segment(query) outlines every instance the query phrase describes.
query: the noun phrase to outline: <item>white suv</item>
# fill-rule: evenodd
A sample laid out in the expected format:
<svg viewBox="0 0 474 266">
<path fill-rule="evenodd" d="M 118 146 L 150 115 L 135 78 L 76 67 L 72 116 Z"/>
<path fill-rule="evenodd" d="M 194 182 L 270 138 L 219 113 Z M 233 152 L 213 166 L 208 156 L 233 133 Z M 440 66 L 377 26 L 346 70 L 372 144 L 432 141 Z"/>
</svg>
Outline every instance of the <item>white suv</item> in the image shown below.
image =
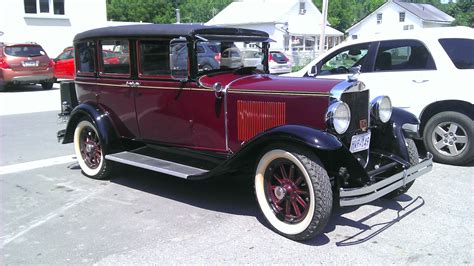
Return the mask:
<svg viewBox="0 0 474 266">
<path fill-rule="evenodd" d="M 474 29 L 465 27 L 445 27 L 412 31 L 345 42 L 327 52 L 299 71 L 287 75 L 292 76 L 326 78 L 346 78 L 360 67 L 360 73 L 359 80 L 363 81 L 370 90 L 372 95 L 389 95 L 393 105 L 406 109 L 418 116 L 421 122 L 420 131 L 426 149 L 433 154 L 436 161 L 445 163 L 462 165 L 474 160 L 474 105 Z"/>
</svg>

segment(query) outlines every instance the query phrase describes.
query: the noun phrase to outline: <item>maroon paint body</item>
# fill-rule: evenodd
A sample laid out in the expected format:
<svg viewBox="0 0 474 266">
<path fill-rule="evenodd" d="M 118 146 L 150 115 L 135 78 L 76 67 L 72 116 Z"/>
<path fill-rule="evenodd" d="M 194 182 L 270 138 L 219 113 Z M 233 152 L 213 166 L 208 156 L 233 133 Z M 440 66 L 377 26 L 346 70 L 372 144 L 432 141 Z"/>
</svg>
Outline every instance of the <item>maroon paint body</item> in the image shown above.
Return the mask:
<svg viewBox="0 0 474 266">
<path fill-rule="evenodd" d="M 324 129 L 324 115 L 329 103 L 329 92 L 340 80 L 322 80 L 318 82 L 308 79 L 272 76 L 263 74 L 242 75 L 233 73 L 224 73 L 211 76 L 202 76 L 198 82 L 180 83 L 171 79 L 167 81 L 142 78 L 131 79 L 76 77 L 76 86 L 80 102 L 93 101 L 107 112 L 112 119 L 121 137 L 197 149 L 221 152 L 238 151 L 243 143 L 258 133 L 274 126 L 285 124 L 295 124 Z M 227 88 L 226 94 L 220 96 L 211 88 L 217 81 Z M 138 82 L 136 87 L 130 87 L 126 85 L 129 81 Z M 226 108 L 227 110 L 227 126 L 228 141 L 226 145 Z M 275 115 L 274 122 L 268 117 Z M 245 134 L 245 138 L 239 136 L 239 129 L 241 134 Z"/>
</svg>

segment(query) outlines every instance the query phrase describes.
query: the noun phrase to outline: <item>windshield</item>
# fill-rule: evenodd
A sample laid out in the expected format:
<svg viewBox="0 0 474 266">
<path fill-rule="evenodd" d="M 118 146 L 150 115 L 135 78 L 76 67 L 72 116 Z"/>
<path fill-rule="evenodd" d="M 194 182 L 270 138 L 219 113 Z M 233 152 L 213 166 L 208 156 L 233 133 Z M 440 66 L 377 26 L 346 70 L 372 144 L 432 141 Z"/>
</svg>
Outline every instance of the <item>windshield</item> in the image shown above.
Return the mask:
<svg viewBox="0 0 474 266">
<path fill-rule="evenodd" d="M 244 67 L 252 67 L 264 71 L 263 60 L 264 59 L 262 50 L 263 44 L 260 42 L 225 42 L 213 41 L 211 42 L 199 42 L 196 50 L 198 66 L 198 73 L 200 74 L 214 70 L 225 69 L 238 69 Z"/>
<path fill-rule="evenodd" d="M 30 57 L 43 56 L 47 53 L 43 50 L 41 46 L 37 45 L 17 45 L 15 46 L 10 46 L 5 48 L 5 54 L 12 56 L 23 57 Z"/>
</svg>

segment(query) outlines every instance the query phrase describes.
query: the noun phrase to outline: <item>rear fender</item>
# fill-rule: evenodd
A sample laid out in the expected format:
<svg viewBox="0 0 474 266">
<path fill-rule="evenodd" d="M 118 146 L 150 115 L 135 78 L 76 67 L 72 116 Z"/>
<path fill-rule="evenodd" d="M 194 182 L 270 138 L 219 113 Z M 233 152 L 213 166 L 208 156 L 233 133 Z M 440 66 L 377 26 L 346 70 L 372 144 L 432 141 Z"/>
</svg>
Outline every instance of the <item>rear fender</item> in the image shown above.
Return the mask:
<svg viewBox="0 0 474 266">
<path fill-rule="evenodd" d="M 73 142 L 75 128 L 79 122 L 85 119 L 88 119 L 93 122 L 99 132 L 98 132 L 104 144 L 104 146 L 108 148 L 120 146 L 120 139 L 116 133 L 115 129 L 107 112 L 106 112 L 97 105 L 93 103 L 81 103 L 76 107 L 72 111 L 67 125 L 64 138 L 62 143 L 64 144 Z"/>
</svg>

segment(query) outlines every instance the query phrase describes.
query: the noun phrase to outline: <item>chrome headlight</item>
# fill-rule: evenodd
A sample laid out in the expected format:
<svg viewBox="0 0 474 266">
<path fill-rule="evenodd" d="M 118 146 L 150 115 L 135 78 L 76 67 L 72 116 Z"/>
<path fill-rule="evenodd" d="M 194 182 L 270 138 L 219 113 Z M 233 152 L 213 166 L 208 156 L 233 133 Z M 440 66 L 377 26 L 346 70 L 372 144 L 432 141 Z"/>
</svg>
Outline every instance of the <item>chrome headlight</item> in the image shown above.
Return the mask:
<svg viewBox="0 0 474 266">
<path fill-rule="evenodd" d="M 328 127 L 334 130 L 339 134 L 344 134 L 350 125 L 351 115 L 349 106 L 343 102 L 339 101 L 330 105 L 326 113 L 325 120 Z"/>
<path fill-rule="evenodd" d="M 383 123 L 387 123 L 390 120 L 392 112 L 392 106 L 390 98 L 387 96 L 377 96 L 371 103 L 371 112 L 374 118 L 379 121 Z"/>
</svg>

